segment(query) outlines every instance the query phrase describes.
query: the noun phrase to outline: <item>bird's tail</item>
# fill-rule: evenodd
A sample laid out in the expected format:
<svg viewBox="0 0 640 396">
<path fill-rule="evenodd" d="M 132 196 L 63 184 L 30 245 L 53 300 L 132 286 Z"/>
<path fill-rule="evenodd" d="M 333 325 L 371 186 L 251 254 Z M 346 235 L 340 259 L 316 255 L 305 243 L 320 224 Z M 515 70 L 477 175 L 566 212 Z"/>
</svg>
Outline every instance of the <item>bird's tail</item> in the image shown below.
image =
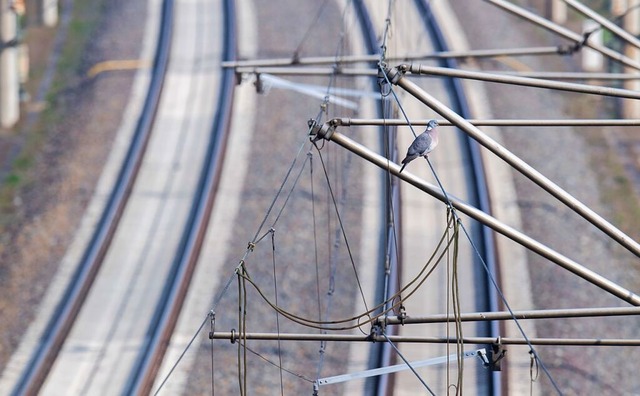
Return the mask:
<svg viewBox="0 0 640 396">
<path fill-rule="evenodd" d="M 399 172 L 400 173 L 402 173 L 403 170 L 407 164 L 405 163 L 404 162 Z"/>
</svg>

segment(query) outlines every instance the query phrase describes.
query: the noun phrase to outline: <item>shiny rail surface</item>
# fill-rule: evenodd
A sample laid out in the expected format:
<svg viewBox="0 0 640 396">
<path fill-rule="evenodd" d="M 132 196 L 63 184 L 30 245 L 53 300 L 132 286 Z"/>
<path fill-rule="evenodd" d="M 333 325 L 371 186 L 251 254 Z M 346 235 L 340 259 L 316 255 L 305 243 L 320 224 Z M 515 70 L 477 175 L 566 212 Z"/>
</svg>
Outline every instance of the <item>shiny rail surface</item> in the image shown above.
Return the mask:
<svg viewBox="0 0 640 396">
<path fill-rule="evenodd" d="M 130 375 L 125 394 L 145 395 L 151 393 L 154 382 L 177 321 L 200 251 L 215 197 L 215 190 L 219 180 L 224 148 L 231 117 L 231 110 L 236 76 L 233 69 L 224 69 L 221 87 L 218 95 L 219 99 L 218 106 L 206 154 L 205 166 L 202 171 L 187 223 L 162 295 L 155 308 L 155 313 L 148 329 L 148 343 L 139 355 L 135 370 Z M 227 25 L 225 30 L 223 57 L 222 61 L 234 61 L 236 56 L 235 0 L 224 0 L 224 20 Z"/>
</svg>

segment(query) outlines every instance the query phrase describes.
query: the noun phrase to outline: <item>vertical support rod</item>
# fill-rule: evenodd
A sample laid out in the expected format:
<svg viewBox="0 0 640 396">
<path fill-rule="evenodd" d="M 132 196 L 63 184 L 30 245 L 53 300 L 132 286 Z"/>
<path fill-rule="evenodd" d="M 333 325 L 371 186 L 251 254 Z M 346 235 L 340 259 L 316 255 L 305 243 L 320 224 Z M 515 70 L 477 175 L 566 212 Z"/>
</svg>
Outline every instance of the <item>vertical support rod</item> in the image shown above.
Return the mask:
<svg viewBox="0 0 640 396">
<path fill-rule="evenodd" d="M 624 30 L 629 32 L 632 36 L 640 34 L 640 7 L 640 0 L 629 0 L 627 3 L 627 14 L 624 16 L 623 21 Z M 637 117 L 640 113 L 640 103 L 636 101 L 622 101 L 624 118 Z M 627 43 L 624 50 L 626 56 L 633 59 L 640 59 L 640 47 Z M 640 81 L 626 81 L 623 88 L 637 91 L 640 90 Z M 631 68 L 625 68 L 625 72 L 629 72 Z"/>
<path fill-rule="evenodd" d="M 11 128 L 16 124 L 19 118 L 19 79 L 17 39 L 17 16 L 15 12 L 12 8 L 9 0 L 0 0 L 0 127 L 5 128 Z"/>
<path fill-rule="evenodd" d="M 39 15 L 43 25 L 47 27 L 54 27 L 58 24 L 59 6 L 59 0 L 38 0 L 40 4 Z"/>
</svg>

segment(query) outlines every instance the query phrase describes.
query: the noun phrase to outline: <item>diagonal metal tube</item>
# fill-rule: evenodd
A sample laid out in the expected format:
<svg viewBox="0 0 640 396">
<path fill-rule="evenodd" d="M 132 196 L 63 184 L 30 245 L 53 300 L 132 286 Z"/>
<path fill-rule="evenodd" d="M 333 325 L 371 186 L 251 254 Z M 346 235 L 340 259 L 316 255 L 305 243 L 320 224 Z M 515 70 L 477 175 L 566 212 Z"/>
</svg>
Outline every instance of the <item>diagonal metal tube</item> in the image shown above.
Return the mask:
<svg viewBox="0 0 640 396">
<path fill-rule="evenodd" d="M 466 120 L 411 81 L 396 69 L 386 70 L 391 82 L 401 87 L 429 107 L 450 121 L 481 144 L 510 165 L 584 218 L 638 257 L 640 257 L 640 245 L 630 237 L 617 228 L 580 201 L 554 183 L 535 169 Z"/>
<path fill-rule="evenodd" d="M 573 83 L 557 81 L 546 80 L 538 78 L 522 77 L 508 74 L 499 74 L 448 68 L 423 65 L 419 64 L 412 64 L 408 65 L 400 65 L 397 69 L 409 71 L 414 74 L 464 78 L 469 79 L 499 83 L 540 88 L 559 90 L 571 92 L 610 96 L 633 99 L 640 99 L 640 92 L 624 89 Z"/>
<path fill-rule="evenodd" d="M 493 217 L 465 202 L 449 196 L 450 201 L 454 208 L 536 253 L 586 280 L 591 283 L 633 305 L 640 306 L 640 297 L 632 292 L 594 272 L 519 231 L 505 224 Z M 324 138 L 334 142 L 385 170 L 389 171 L 396 176 L 443 202 L 447 202 L 445 195 L 439 188 L 419 178 L 408 172 L 399 173 L 400 166 L 360 144 L 337 132 L 334 127 L 325 125 L 321 128 L 316 128 L 317 138 Z"/>
<path fill-rule="evenodd" d="M 503 0 L 485 0 L 485 1 L 501 8 L 515 15 L 547 29 L 569 40 L 579 43 L 583 41 L 583 36 L 563 27 L 507 1 Z M 602 45 L 591 43 L 588 39 L 585 45 L 627 66 L 640 70 L 640 63 Z"/>
<path fill-rule="evenodd" d="M 640 40 L 630 33 L 618 26 L 614 23 L 593 10 L 580 2 L 575 0 L 562 0 L 567 4 L 586 16 L 597 22 L 605 28 L 609 30 L 635 47 L 640 48 Z"/>
<path fill-rule="evenodd" d="M 596 127 L 607 126 L 640 126 L 640 119 L 574 119 L 570 120 L 552 119 L 467 119 L 472 124 L 478 126 L 528 126 L 547 127 L 570 126 Z M 330 125 L 339 126 L 408 126 L 409 122 L 404 119 L 373 119 L 351 118 L 346 117 L 342 118 L 335 118 L 329 121 Z M 415 119 L 410 121 L 412 126 L 424 126 L 428 124 L 431 119 Z M 449 126 L 454 125 L 446 119 L 437 119 L 439 126 Z"/>
</svg>

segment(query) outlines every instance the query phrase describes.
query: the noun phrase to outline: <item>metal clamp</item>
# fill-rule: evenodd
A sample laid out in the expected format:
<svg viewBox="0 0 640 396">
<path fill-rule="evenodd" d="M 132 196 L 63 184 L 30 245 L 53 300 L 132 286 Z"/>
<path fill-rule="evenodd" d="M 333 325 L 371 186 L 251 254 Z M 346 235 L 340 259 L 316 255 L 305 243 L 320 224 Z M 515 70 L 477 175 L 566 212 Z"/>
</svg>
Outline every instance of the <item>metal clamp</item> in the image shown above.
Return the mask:
<svg viewBox="0 0 640 396">
<path fill-rule="evenodd" d="M 320 126 L 315 120 L 311 119 L 308 122 L 309 131 L 309 135 L 313 142 L 323 139 L 330 140 L 332 135 L 335 131 L 335 127 L 329 123 L 325 123 Z"/>
</svg>

